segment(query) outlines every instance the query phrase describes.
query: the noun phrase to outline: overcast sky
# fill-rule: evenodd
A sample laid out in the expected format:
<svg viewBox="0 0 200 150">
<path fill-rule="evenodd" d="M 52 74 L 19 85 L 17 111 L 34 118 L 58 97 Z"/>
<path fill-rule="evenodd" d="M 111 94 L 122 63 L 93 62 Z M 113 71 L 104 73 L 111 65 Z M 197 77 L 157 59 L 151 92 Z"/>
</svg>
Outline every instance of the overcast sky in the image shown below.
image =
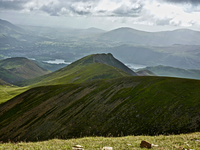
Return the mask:
<svg viewBox="0 0 200 150">
<path fill-rule="evenodd" d="M 76 28 L 82 28 L 97 27 L 102 29 L 109 30 L 120 27 L 130 27 L 141 30 L 151 31 L 170 30 L 180 28 L 188 28 L 196 30 L 200 30 L 200 0 L 0 0 L 0 18 L 11 22 L 15 24 L 33 25 L 46 26 L 69 27 Z"/>
</svg>

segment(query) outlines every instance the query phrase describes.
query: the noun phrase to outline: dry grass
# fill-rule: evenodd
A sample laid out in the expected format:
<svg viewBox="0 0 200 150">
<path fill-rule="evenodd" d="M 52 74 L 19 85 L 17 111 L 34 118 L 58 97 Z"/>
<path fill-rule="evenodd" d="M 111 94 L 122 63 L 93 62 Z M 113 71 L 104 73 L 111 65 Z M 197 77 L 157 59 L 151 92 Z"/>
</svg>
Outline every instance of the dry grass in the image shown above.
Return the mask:
<svg viewBox="0 0 200 150">
<path fill-rule="evenodd" d="M 83 146 L 85 150 L 99 150 L 103 147 L 105 146 L 109 146 L 113 147 L 114 150 L 134 150 L 143 149 L 141 148 L 140 147 L 140 143 L 143 139 L 153 144 L 155 144 L 159 145 L 158 147 L 154 147 L 153 149 L 164 150 L 175 150 L 180 148 L 178 147 L 183 147 L 189 149 L 193 149 L 197 150 L 200 149 L 200 137 L 200 133 L 198 132 L 196 133 L 188 134 L 174 135 L 166 136 L 162 135 L 158 136 L 138 136 L 114 137 L 106 137 L 108 138 L 100 137 L 88 137 L 76 139 L 61 140 L 57 139 L 41 142 L 30 142 L 10 143 L 6 143 L 0 144 L 0 149 L 5 150 L 34 150 L 38 149 L 47 150 L 71 150 L 73 145 L 81 145 Z"/>
</svg>

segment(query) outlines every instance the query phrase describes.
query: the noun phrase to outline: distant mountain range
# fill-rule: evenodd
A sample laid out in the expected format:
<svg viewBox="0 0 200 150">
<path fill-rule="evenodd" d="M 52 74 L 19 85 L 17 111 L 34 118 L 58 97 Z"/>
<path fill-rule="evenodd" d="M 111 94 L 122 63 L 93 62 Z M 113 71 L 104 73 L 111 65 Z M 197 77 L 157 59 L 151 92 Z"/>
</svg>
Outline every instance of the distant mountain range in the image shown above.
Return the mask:
<svg viewBox="0 0 200 150">
<path fill-rule="evenodd" d="M 175 77 L 182 78 L 198 79 L 200 79 L 200 70 L 190 69 L 185 69 L 177 68 L 168 66 L 164 66 L 161 65 L 157 66 L 147 67 L 143 69 L 141 69 L 141 71 L 146 70 L 148 70 L 154 73 L 159 76 Z"/>
<path fill-rule="evenodd" d="M 129 43 L 139 45 L 145 45 L 164 46 L 168 46 L 176 44 L 191 45 L 199 45 L 200 37 L 200 32 L 187 29 L 181 29 L 172 31 L 154 32 L 146 32 L 137 30 L 130 28 L 119 28 L 102 34 L 96 39 L 107 42 L 112 41 L 124 43 Z"/>
<path fill-rule="evenodd" d="M 32 26 L 28 27 L 24 26 L 24 28 L 28 29 L 28 31 L 24 30 L 21 28 L 10 23 L 10 22 L 3 20 L 0 19 L 0 34 L 3 34 L 4 36 L 20 38 L 20 40 L 27 40 L 27 36 L 29 36 L 28 39 L 33 41 L 34 37 L 35 39 L 37 35 L 39 40 L 40 39 L 42 33 L 46 37 L 48 36 L 52 38 L 57 36 L 58 34 L 62 35 L 62 37 L 66 36 L 71 37 L 84 38 L 92 37 L 92 40 L 108 42 L 115 42 L 142 45 L 164 46 L 168 46 L 176 44 L 189 45 L 200 45 L 199 40 L 200 42 L 200 32 L 187 29 L 181 29 L 172 31 L 154 32 L 149 32 L 141 31 L 130 28 L 124 27 L 109 31 L 105 31 L 97 28 L 79 29 L 57 29 L 41 27 L 37 27 Z M 35 28 L 37 28 L 38 32 L 37 33 L 31 32 L 31 30 L 35 30 Z"/>
<path fill-rule="evenodd" d="M 175 31 L 152 32 L 139 31 L 131 28 L 120 28 L 110 31 L 106 31 L 96 28 L 80 29 L 40 27 L 32 26 L 20 26 L 20 28 L 4 20 L 0 20 L 0 24 L 2 27 L 0 31 L 0 58 L 13 57 L 24 57 L 33 58 L 40 61 L 58 59 L 62 59 L 71 62 L 77 60 L 77 59 L 92 53 L 111 53 L 125 63 L 140 64 L 146 66 L 151 66 L 162 65 L 188 69 L 200 69 L 200 51 L 199 53 L 200 45 L 200 32 L 186 29 L 174 30 Z M 55 70 L 53 66 L 53 71 Z"/>
</svg>

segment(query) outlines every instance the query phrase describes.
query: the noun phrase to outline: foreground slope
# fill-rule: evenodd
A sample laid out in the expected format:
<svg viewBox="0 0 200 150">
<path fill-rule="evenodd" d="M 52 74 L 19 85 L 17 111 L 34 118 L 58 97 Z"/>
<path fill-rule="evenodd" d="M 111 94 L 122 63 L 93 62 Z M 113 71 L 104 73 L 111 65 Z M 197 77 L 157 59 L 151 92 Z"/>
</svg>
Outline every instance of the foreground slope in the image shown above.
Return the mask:
<svg viewBox="0 0 200 150">
<path fill-rule="evenodd" d="M 70 83 L 79 83 L 96 79 L 108 79 L 127 76 L 137 76 L 137 74 L 130 69 L 121 62 L 113 57 L 112 54 L 94 54 L 82 58 L 74 62 L 68 66 L 61 69 L 50 74 L 31 80 L 18 84 L 21 85 L 27 85 L 34 84 L 34 86 L 49 85 L 65 84 Z"/>
<path fill-rule="evenodd" d="M 33 62 L 26 58 L 22 57 L 14 57 L 12 58 L 5 59 L 0 61 L 0 79 L 1 79 L 9 83 L 13 83 L 11 84 L 27 79 L 29 79 L 44 75 L 49 73 L 50 72 L 40 67 Z"/>
<path fill-rule="evenodd" d="M 149 135 L 169 133 L 183 133 L 187 132 L 200 131 L 200 117 L 199 113 L 200 107 L 200 80 L 195 80 L 158 77 L 126 77 L 110 80 L 100 80 L 79 84 L 74 84 L 38 87 L 31 89 L 12 99 L 0 105 L 0 141 L 15 141 L 28 140 L 26 141 L 45 140 L 55 138 L 66 138 L 86 136 L 105 136 L 110 135 L 114 136 L 125 135 L 151 134 Z"/>
</svg>

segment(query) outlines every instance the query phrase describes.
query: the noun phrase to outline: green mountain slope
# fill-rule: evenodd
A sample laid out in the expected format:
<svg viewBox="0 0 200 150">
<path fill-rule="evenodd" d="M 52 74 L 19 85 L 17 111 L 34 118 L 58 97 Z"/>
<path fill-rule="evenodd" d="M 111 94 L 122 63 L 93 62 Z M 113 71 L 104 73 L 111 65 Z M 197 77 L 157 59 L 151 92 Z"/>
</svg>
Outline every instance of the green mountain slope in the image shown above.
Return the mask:
<svg viewBox="0 0 200 150">
<path fill-rule="evenodd" d="M 32 141 L 45 140 L 55 138 L 66 138 L 88 136 L 109 136 L 129 135 L 150 134 L 150 135 L 170 133 L 182 133 L 196 131 L 200 131 L 199 117 L 200 101 L 200 81 L 198 80 L 158 77 L 126 77 L 117 79 L 92 81 L 88 83 L 37 87 L 29 90 L 14 98 L 0 105 L 0 141 L 22 141 L 20 140 Z"/>
<path fill-rule="evenodd" d="M 15 86 L 12 85 L 0 79 L 0 104 L 7 101 L 8 100 L 25 91 L 26 89 L 27 91 L 27 87 L 23 87 L 23 88 Z"/>
<path fill-rule="evenodd" d="M 182 78 L 198 79 L 200 79 L 200 70 L 190 69 L 185 69 L 177 68 L 168 66 L 164 66 L 160 65 L 158 66 L 148 67 L 144 68 L 144 70 L 148 70 L 153 72 L 154 73 L 159 76 L 177 77 Z"/>
<path fill-rule="evenodd" d="M 47 75 L 31 80 L 18 84 L 21 85 L 27 85 L 34 84 L 34 86 L 49 85 L 65 84 L 70 83 L 79 83 L 96 79 L 108 79 L 120 77 L 129 76 L 133 75 L 137 76 L 138 75 L 118 60 L 113 57 L 112 54 L 93 54 L 76 61 L 73 63 L 57 71 Z"/>
<path fill-rule="evenodd" d="M 1 79 L 9 83 L 11 83 L 13 84 L 20 81 L 27 79 L 35 78 L 36 77 L 50 73 L 49 71 L 45 70 L 37 65 L 31 61 L 25 58 L 21 57 L 14 57 L 16 58 L 11 58 L 5 59 L 0 61 L 0 79 Z"/>
</svg>

